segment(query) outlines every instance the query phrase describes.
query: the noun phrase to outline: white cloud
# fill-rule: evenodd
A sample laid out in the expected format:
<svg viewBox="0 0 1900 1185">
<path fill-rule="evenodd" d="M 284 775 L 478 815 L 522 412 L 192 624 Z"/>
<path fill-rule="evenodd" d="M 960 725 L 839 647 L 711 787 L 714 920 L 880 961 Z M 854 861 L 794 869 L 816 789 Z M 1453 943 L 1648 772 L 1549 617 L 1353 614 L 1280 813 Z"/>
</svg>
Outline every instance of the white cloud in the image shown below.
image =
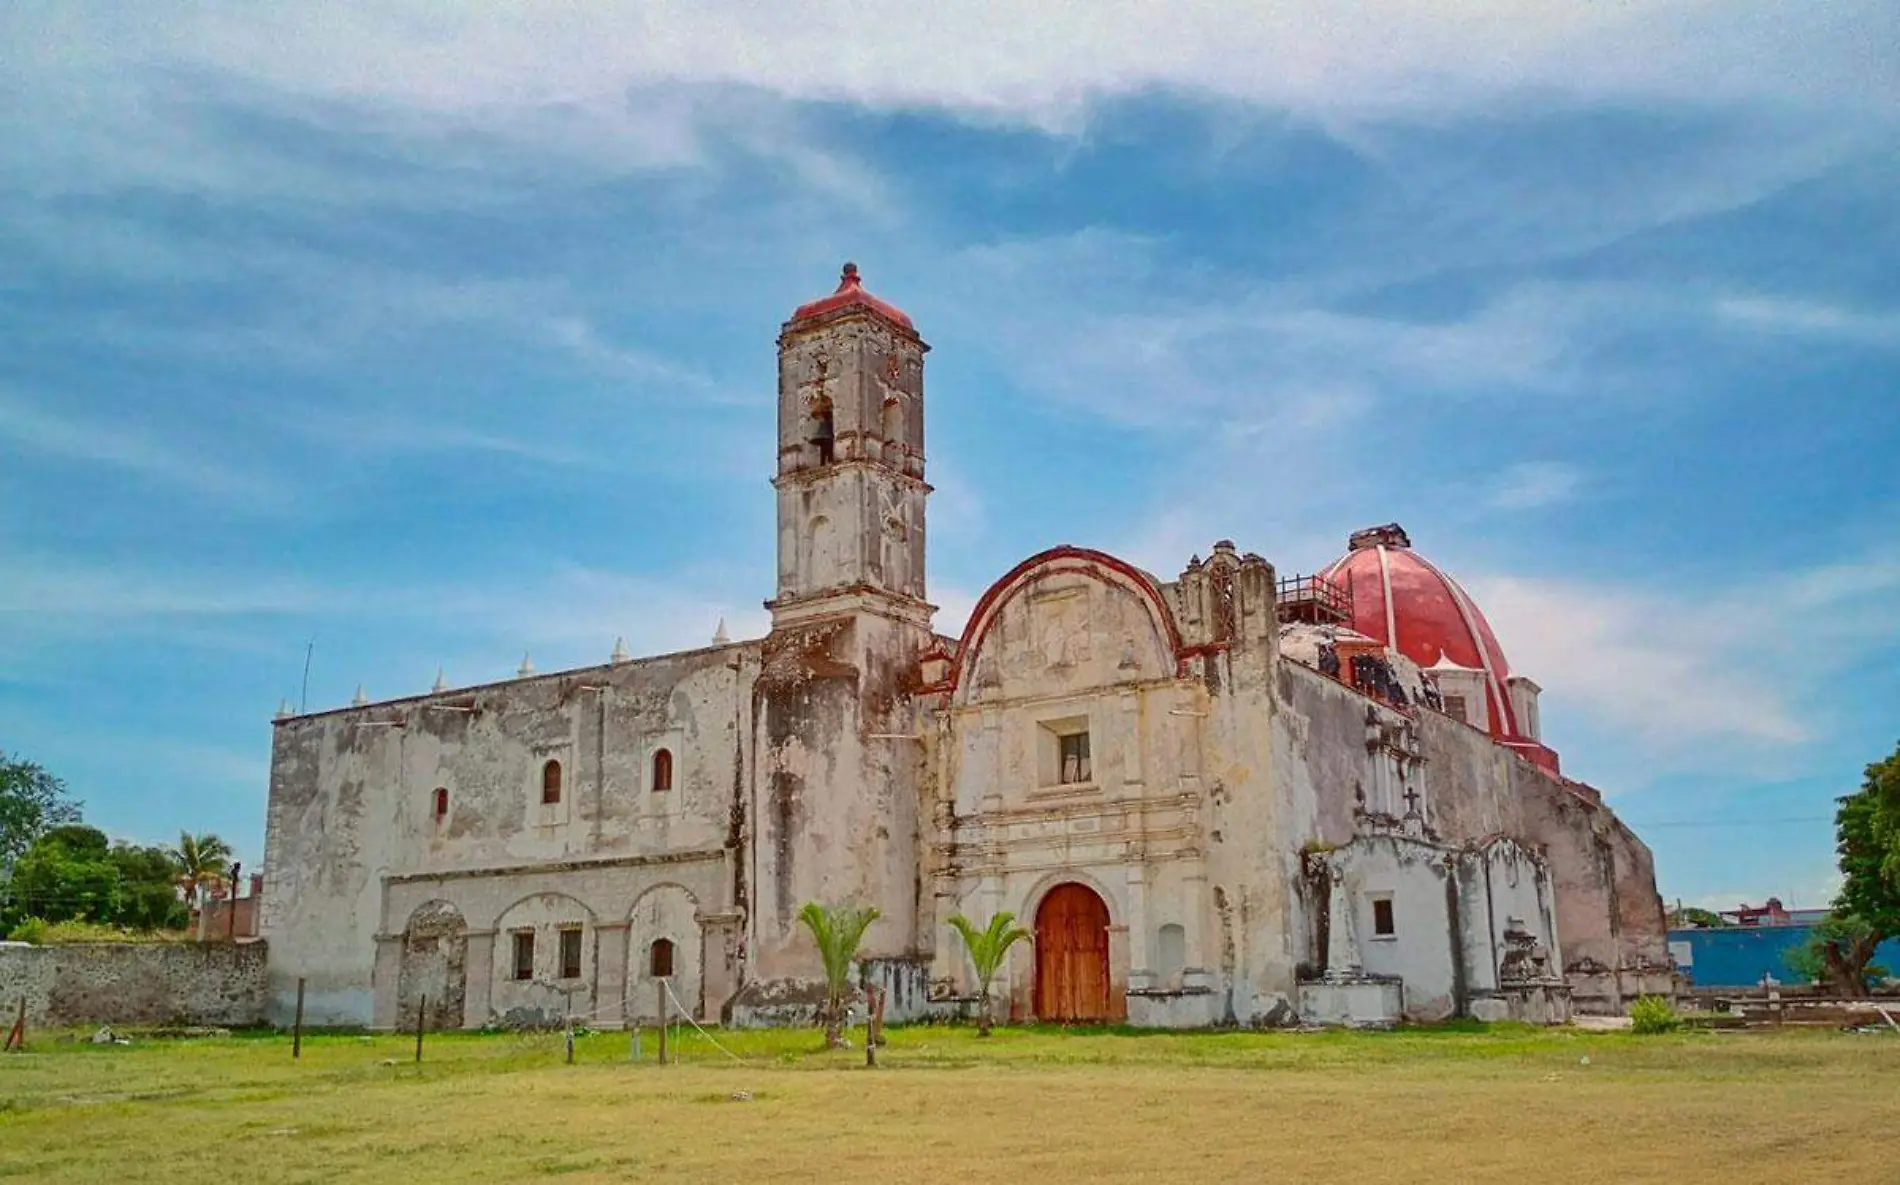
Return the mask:
<svg viewBox="0 0 1900 1185">
<path fill-rule="evenodd" d="M 1814 740 L 1829 727 L 1817 709 L 1831 701 L 1817 694 L 1846 665 L 1870 650 L 1900 641 L 1900 622 L 1890 609 L 1900 594 L 1900 562 L 1873 556 L 1828 567 L 1744 581 L 1745 594 L 1733 587 L 1664 589 L 1617 583 L 1480 574 L 1463 580 L 1494 627 L 1516 672 L 1534 678 L 1546 689 L 1547 702 L 1581 710 L 1608 735 L 1624 737 L 1653 752 L 1684 752 L 1727 741 L 1766 751 Z"/>
<path fill-rule="evenodd" d="M 1721 317 L 1747 327 L 1783 334 L 1832 338 L 1864 345 L 1900 347 L 1900 314 L 1861 311 L 1828 304 L 1774 297 L 1730 297 L 1717 303 L 1716 312 Z"/>
<path fill-rule="evenodd" d="M 562 106 L 613 111 L 631 85 L 737 83 L 798 98 L 958 110 L 985 117 L 1065 125 L 1091 97 L 1173 87 L 1309 112 L 1473 109 L 1510 90 L 1614 101 L 1662 97 L 1699 102 L 1764 99 L 1876 109 L 1900 96 L 1892 56 L 1894 10 L 1882 3 L 1759 3 L 1742 12 L 1716 0 L 1637 0 L 1612 6 L 1541 0 L 1406 0 L 1361 10 L 1310 0 L 1265 5 L 1229 0 L 1158 6 L 1141 0 L 1055 5 L 1018 0 L 948 0 L 898 18 L 862 0 L 833 0 L 789 7 L 748 0 L 686 4 L 581 3 L 558 7 L 447 6 L 413 0 L 369 6 L 198 5 L 186 10 L 69 5 L 11 18 L 10 43 L 39 45 L 41 59 L 69 66 L 182 63 L 237 73 L 263 85 L 350 101 L 377 101 L 476 120 L 509 109 Z"/>
<path fill-rule="evenodd" d="M 1490 505 L 1503 510 L 1531 510 L 1564 503 L 1575 497 L 1583 482 L 1582 472 L 1575 466 L 1563 462 L 1518 462 L 1507 468 L 1496 483 L 1488 498 Z"/>
<path fill-rule="evenodd" d="M 47 411 L 18 397 L 0 391 L 0 440 L 8 440 L 25 452 L 122 471 L 152 482 L 246 505 L 276 498 L 281 492 L 266 475 L 241 470 L 212 459 L 216 450 L 206 449 L 204 440 L 172 440 L 131 427 L 121 415 L 109 421 Z"/>
</svg>

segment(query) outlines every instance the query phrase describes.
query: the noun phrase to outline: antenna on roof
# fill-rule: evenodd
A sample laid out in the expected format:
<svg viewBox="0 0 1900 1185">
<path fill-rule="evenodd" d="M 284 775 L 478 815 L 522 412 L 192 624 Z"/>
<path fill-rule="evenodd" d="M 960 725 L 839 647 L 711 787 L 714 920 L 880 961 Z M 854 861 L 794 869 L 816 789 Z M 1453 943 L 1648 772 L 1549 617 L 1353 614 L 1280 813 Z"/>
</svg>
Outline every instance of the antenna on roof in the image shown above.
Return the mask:
<svg viewBox="0 0 1900 1185">
<path fill-rule="evenodd" d="M 314 647 L 314 638 L 307 643 L 306 657 L 303 672 L 298 712 L 302 714 L 307 708 L 308 679 Z"/>
</svg>

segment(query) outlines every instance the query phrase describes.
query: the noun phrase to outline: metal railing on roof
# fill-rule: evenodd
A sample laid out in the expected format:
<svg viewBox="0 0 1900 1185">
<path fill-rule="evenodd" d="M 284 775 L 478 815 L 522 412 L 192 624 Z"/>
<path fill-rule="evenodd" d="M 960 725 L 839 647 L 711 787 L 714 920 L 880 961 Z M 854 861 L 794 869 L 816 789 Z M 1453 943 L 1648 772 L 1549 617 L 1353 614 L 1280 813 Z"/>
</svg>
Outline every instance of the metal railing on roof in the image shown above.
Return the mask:
<svg viewBox="0 0 1900 1185">
<path fill-rule="evenodd" d="M 1276 588 L 1276 611 L 1279 622 L 1299 622 L 1334 625 L 1349 623 L 1353 617 L 1353 600 L 1350 580 L 1343 584 L 1324 577 L 1297 575 L 1280 579 Z"/>
</svg>

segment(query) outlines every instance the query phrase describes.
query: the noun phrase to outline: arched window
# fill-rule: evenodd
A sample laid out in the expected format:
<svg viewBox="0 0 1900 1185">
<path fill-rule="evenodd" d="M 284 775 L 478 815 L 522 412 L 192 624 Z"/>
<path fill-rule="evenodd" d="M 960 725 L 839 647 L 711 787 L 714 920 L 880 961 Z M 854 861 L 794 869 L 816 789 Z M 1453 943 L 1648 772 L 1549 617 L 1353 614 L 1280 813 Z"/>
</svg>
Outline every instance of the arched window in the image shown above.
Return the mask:
<svg viewBox="0 0 1900 1185">
<path fill-rule="evenodd" d="M 671 791 L 673 784 L 673 758 L 669 749 L 661 748 L 654 753 L 652 761 L 651 791 L 656 792 Z"/>
<path fill-rule="evenodd" d="M 883 414 L 882 435 L 887 444 L 897 446 L 904 444 L 903 431 L 903 412 L 901 400 L 894 395 L 886 398 L 883 404 Z"/>
<path fill-rule="evenodd" d="M 449 790 L 444 787 L 437 787 L 433 793 L 433 815 L 439 821 L 447 816 L 449 808 Z"/>
<path fill-rule="evenodd" d="M 819 465 L 828 465 L 833 462 L 835 437 L 832 405 L 829 399 L 821 398 L 813 401 L 811 409 L 811 441 L 816 446 Z"/>
<path fill-rule="evenodd" d="M 670 978 L 674 973 L 674 943 L 668 939 L 662 938 L 654 941 L 650 949 L 650 978 Z"/>
<path fill-rule="evenodd" d="M 562 787 L 562 769 L 558 760 L 549 760 L 544 764 L 542 772 L 542 804 L 556 804 L 561 801 Z"/>
</svg>

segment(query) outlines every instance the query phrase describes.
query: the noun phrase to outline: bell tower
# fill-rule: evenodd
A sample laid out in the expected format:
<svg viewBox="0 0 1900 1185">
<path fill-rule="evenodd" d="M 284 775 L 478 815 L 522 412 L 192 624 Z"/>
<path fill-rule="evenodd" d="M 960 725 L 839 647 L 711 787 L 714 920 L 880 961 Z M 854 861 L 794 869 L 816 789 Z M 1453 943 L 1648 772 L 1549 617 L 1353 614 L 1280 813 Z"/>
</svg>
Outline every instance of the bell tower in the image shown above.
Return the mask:
<svg viewBox="0 0 1900 1185">
<path fill-rule="evenodd" d="M 855 264 L 846 263 L 834 294 L 798 307 L 779 335 L 777 498 L 778 566 L 776 597 L 768 603 L 776 627 L 849 609 L 865 610 L 927 627 L 932 608 L 925 601 L 925 502 L 930 489 L 924 479 L 923 355 L 928 348 L 905 313 L 865 291 Z"/>
<path fill-rule="evenodd" d="M 733 1003 L 735 1017 L 782 1008 L 786 984 L 821 984 L 824 971 L 796 917 L 806 903 L 874 905 L 882 915 L 865 936 L 862 954 L 921 982 L 929 967 L 917 932 L 923 752 L 919 711 L 911 698 L 922 655 L 935 643 L 925 589 L 925 479 L 922 368 L 926 347 L 906 313 L 866 292 L 855 265 L 847 263 L 835 292 L 797 308 L 778 336 L 777 575 L 770 634 L 762 641 L 759 672 L 753 684 L 753 774 L 745 825 L 752 837 L 746 902 L 751 985 Z"/>
</svg>

